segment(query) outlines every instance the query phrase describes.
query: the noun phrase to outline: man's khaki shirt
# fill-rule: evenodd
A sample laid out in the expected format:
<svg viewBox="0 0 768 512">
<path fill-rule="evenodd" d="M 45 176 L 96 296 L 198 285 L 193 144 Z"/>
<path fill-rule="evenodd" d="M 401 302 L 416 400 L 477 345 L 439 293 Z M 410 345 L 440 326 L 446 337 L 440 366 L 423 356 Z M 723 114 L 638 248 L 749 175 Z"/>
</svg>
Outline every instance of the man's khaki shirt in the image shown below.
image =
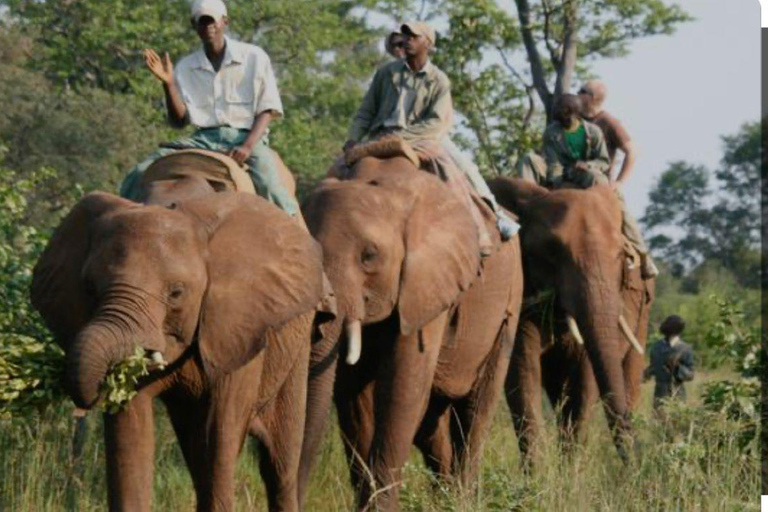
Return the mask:
<svg viewBox="0 0 768 512">
<path fill-rule="evenodd" d="M 543 155 L 547 165 L 547 182 L 557 184 L 564 179 L 569 179 L 576 161 L 572 156 L 565 142 L 564 129 L 560 123 L 554 121 L 546 129 L 543 136 Z M 586 156 L 586 163 L 590 174 L 604 174 L 609 170 L 610 162 L 603 133 L 599 127 L 587 121 L 582 121 L 585 127 L 587 143 Z"/>
<path fill-rule="evenodd" d="M 429 61 L 422 70 L 414 73 L 403 59 L 386 64 L 378 69 L 349 130 L 348 139 L 357 142 L 367 138 L 372 139 L 385 134 L 396 133 L 408 141 L 431 140 L 440 141 L 450 130 L 453 117 L 453 109 L 450 91 L 450 81 L 445 74 Z"/>
</svg>

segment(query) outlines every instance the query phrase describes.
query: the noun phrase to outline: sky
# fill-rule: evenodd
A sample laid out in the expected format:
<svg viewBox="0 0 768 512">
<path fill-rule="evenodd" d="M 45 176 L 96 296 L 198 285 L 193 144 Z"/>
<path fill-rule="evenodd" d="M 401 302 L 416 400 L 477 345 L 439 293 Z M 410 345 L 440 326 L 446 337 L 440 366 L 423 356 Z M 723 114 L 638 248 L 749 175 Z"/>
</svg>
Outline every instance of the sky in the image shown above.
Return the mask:
<svg viewBox="0 0 768 512">
<path fill-rule="evenodd" d="M 596 62 L 592 70 L 610 88 L 605 109 L 623 122 L 639 149 L 635 171 L 623 189 L 630 211 L 638 217 L 642 216 L 648 201 L 648 194 L 654 183 L 672 161 L 683 160 L 715 169 L 722 155 L 721 135 L 735 134 L 743 123 L 759 120 L 760 113 L 760 5 L 758 0 L 677 0 L 678 4 L 696 19 L 680 26 L 673 36 L 658 36 L 633 42 L 629 56 Z"/>
</svg>

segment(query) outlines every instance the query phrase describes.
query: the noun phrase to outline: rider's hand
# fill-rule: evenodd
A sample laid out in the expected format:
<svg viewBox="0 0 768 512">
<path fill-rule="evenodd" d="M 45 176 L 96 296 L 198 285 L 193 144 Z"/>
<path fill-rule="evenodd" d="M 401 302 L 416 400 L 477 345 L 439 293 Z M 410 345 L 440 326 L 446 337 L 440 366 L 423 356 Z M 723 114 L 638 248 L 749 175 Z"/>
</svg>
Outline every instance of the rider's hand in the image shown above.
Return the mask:
<svg viewBox="0 0 768 512">
<path fill-rule="evenodd" d="M 252 148 L 246 145 L 243 145 L 232 148 L 228 154 L 240 165 L 244 165 L 245 161 L 249 158 L 252 152 Z"/>
<path fill-rule="evenodd" d="M 344 144 L 343 149 L 344 153 L 348 152 L 351 149 L 357 144 L 356 141 L 352 140 L 349 140 Z"/>
<path fill-rule="evenodd" d="M 586 172 L 589 170 L 587 163 L 582 161 L 579 161 L 574 164 L 573 168 L 579 171 Z"/>
<path fill-rule="evenodd" d="M 145 63 L 149 70 L 164 84 L 170 84 L 173 79 L 173 65 L 167 52 L 165 54 L 162 60 L 155 51 L 151 49 L 144 49 L 144 55 Z"/>
</svg>

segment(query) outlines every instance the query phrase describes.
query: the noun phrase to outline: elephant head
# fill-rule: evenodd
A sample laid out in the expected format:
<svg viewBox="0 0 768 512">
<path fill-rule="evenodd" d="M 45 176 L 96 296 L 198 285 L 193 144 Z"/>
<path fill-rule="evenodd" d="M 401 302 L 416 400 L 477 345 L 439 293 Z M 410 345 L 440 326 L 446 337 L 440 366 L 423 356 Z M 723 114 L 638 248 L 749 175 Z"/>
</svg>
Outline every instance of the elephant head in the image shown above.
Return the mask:
<svg viewBox="0 0 768 512">
<path fill-rule="evenodd" d="M 197 358 L 209 379 L 242 367 L 263 348 L 265 331 L 315 307 L 322 291 L 321 250 L 287 215 L 258 197 L 241 194 L 223 193 L 177 203 L 171 207 L 145 206 L 104 193 L 92 193 L 81 200 L 59 225 L 35 268 L 32 286 L 32 301 L 66 353 L 66 388 L 78 407 L 90 408 L 97 401 L 100 385 L 111 366 L 131 355 L 137 346 L 153 354 L 161 354 L 173 372 L 174 363 L 190 356 Z"/>
<path fill-rule="evenodd" d="M 396 314 L 401 332 L 408 334 L 418 330 L 453 304 L 460 293 L 467 288 L 479 271 L 478 234 L 465 204 L 435 176 L 419 171 L 405 157 L 382 160 L 367 157 L 357 164 L 354 178 L 349 180 L 326 179 L 307 199 L 304 210 L 310 230 L 323 247 L 325 270 L 335 290 L 339 310 L 338 321 L 344 321 L 348 340 L 347 363 L 354 364 L 361 355 L 361 325 L 379 322 Z"/>
<path fill-rule="evenodd" d="M 621 327 L 623 301 L 621 288 L 625 260 L 621 231 L 622 215 L 617 198 L 609 187 L 597 187 L 587 190 L 563 189 L 551 191 L 521 180 L 498 178 L 489 184 L 500 203 L 521 217 L 521 238 L 527 295 L 543 290 L 554 289 L 557 300 L 557 305 L 565 314 L 568 328 L 575 340 L 583 343 L 589 357 L 612 426 L 626 427 L 625 418 L 628 412 L 622 361 L 629 347 Z"/>
</svg>

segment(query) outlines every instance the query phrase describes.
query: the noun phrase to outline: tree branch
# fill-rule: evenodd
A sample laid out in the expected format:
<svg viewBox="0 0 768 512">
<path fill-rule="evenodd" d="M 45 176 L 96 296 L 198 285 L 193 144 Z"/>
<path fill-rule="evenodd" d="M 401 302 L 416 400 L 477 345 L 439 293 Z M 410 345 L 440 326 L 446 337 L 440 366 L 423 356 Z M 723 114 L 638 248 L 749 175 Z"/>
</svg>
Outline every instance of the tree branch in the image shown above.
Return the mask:
<svg viewBox="0 0 768 512">
<path fill-rule="evenodd" d="M 548 0 L 542 0 L 544 19 L 544 41 L 550 55 L 550 58 L 556 70 L 560 65 L 560 53 L 558 48 L 552 43 L 551 36 L 551 18 L 555 11 L 551 8 Z"/>
<path fill-rule="evenodd" d="M 555 96 L 559 95 L 570 90 L 573 75 L 576 63 L 578 46 L 578 21 L 579 0 L 565 0 L 564 7 L 564 25 L 563 23 L 564 34 L 562 50 L 562 60 L 556 69 L 557 73 L 555 88 Z"/>
<path fill-rule="evenodd" d="M 545 107 L 548 117 L 551 107 L 552 95 L 546 82 L 546 76 L 538 49 L 532 33 L 530 7 L 528 0 L 515 0 L 519 18 L 523 40 L 530 64 L 533 81 L 533 85 Z"/>
<path fill-rule="evenodd" d="M 504 66 L 514 77 L 520 81 L 521 85 L 527 89 L 533 87 L 526 82 L 523 76 L 512 66 L 507 57 L 502 47 L 496 44 L 496 48 L 502 60 Z"/>
</svg>

